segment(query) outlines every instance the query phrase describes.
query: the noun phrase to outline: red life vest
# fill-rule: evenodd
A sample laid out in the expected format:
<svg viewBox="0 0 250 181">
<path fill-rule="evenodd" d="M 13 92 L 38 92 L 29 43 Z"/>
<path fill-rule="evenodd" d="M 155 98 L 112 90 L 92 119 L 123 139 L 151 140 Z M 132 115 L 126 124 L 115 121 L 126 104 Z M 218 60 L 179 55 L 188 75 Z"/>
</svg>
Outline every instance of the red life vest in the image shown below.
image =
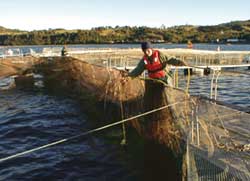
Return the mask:
<svg viewBox="0 0 250 181">
<path fill-rule="evenodd" d="M 161 78 L 165 77 L 165 72 L 163 71 L 163 67 L 160 61 L 159 52 L 158 50 L 153 50 L 152 58 L 153 60 L 151 63 L 150 59 L 149 61 L 146 55 L 144 55 L 144 58 L 143 56 L 145 66 L 148 71 L 149 77 L 152 78 Z"/>
</svg>

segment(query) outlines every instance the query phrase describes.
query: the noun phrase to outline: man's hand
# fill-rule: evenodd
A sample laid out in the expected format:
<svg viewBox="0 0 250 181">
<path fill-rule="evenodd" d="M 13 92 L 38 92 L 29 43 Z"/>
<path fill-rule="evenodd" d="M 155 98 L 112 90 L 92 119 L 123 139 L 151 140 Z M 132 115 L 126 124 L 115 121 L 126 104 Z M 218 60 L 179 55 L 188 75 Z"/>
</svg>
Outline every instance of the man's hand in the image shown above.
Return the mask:
<svg viewBox="0 0 250 181">
<path fill-rule="evenodd" d="M 120 71 L 121 77 L 121 81 L 120 79 L 121 84 L 125 84 L 128 80 L 128 72 L 124 71 Z"/>
<path fill-rule="evenodd" d="M 128 77 L 128 72 L 126 71 L 120 71 L 121 76 L 124 77 Z"/>
</svg>

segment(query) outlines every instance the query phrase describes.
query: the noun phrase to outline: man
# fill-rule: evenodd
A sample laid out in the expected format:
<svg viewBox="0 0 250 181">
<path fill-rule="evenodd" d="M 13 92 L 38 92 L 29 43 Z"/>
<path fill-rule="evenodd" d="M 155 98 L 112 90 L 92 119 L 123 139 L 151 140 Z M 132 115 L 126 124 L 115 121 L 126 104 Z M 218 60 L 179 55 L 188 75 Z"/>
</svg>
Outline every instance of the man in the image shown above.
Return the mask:
<svg viewBox="0 0 250 181">
<path fill-rule="evenodd" d="M 168 84 L 171 85 L 171 75 L 169 71 L 170 70 L 165 69 L 168 63 L 169 64 L 179 66 L 184 66 L 187 64 L 186 63 L 180 60 L 173 57 L 167 56 L 158 50 L 153 49 L 150 42 L 144 42 L 141 44 L 141 48 L 144 54 L 144 55 L 138 64 L 128 75 L 128 76 L 135 77 L 139 76 L 145 69 L 149 72 L 148 73 L 149 78 L 162 80 L 163 81 Z"/>
<path fill-rule="evenodd" d="M 169 148 L 179 141 L 179 140 L 169 133 L 173 131 L 178 135 L 179 131 L 178 130 L 173 122 L 174 117 L 172 114 L 174 113 L 171 106 L 169 108 L 161 111 L 150 114 L 144 117 L 144 121 L 141 125 L 143 130 L 145 134 L 148 139 L 145 143 L 145 158 L 144 163 L 145 167 L 145 172 L 144 179 L 148 180 L 161 179 L 158 177 L 164 176 L 171 180 L 175 180 L 179 178 L 179 173 L 182 167 L 175 163 L 175 159 L 182 160 L 182 154 L 176 156 L 171 150 L 166 148 L 163 144 L 167 145 Z M 140 45 L 144 55 L 138 64 L 135 69 L 134 69 L 127 75 L 133 77 L 139 76 L 144 70 L 147 70 L 149 78 L 152 79 L 162 80 L 162 81 L 172 87 L 171 75 L 168 69 L 166 69 L 167 64 L 177 65 L 179 66 L 186 65 L 186 63 L 176 58 L 165 55 L 161 52 L 152 48 L 150 42 L 144 42 Z M 143 97 L 143 112 L 150 111 L 158 108 L 162 106 L 166 106 L 169 102 L 168 98 L 166 98 L 165 86 L 154 81 L 147 80 L 149 81 L 145 81 L 145 89 Z M 162 160 L 156 159 L 150 159 L 150 155 L 153 153 L 158 155 Z M 172 165 L 168 168 L 162 166 L 166 160 Z M 158 165 L 152 169 L 148 169 L 150 165 L 154 164 Z M 157 144 L 155 140 L 159 141 Z M 161 149 L 161 152 L 158 150 Z M 169 129 L 170 131 L 166 130 Z"/>
<path fill-rule="evenodd" d="M 67 50 L 66 45 L 64 45 L 61 51 L 61 56 L 64 57 L 68 55 L 68 54 Z"/>
</svg>

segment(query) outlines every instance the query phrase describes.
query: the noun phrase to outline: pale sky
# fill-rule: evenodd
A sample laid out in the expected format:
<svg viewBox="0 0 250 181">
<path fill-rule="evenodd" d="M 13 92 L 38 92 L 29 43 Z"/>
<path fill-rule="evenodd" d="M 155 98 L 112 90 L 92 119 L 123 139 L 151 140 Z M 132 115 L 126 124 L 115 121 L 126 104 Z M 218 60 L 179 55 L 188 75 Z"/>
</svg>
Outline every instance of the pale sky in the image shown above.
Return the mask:
<svg viewBox="0 0 250 181">
<path fill-rule="evenodd" d="M 93 27 L 106 26 L 138 26 L 159 27 L 163 24 L 167 27 L 178 25 L 183 25 L 187 24 L 194 25 L 215 25 L 237 20 L 250 20 L 250 0 L 166 0 L 66 0 L 3 0 L 0 4 L 0 26 L 3 26 L 7 28 L 14 28 L 24 30 L 37 30 L 53 28 L 78 29 L 89 29 Z"/>
</svg>

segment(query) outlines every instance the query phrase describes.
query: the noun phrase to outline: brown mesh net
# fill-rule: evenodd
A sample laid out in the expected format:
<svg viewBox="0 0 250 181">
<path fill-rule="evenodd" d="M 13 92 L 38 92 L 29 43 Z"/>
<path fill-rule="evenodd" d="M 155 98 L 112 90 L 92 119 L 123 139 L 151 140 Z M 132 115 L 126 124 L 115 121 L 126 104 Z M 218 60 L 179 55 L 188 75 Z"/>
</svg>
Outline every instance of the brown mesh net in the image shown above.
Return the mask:
<svg viewBox="0 0 250 181">
<path fill-rule="evenodd" d="M 112 102 L 120 107 L 122 104 L 123 116 L 126 118 L 159 108 L 163 106 L 170 105 L 168 108 L 137 119 L 132 121 L 132 125 L 137 129 L 140 135 L 151 141 L 164 145 L 175 153 L 184 155 L 183 167 L 185 179 L 192 180 L 250 180 L 250 164 L 249 124 L 250 115 L 199 97 L 190 96 L 181 90 L 164 85 L 156 81 L 127 78 L 126 83 L 122 83 L 123 75 L 120 71 L 106 67 L 91 64 L 71 58 L 58 58 L 39 66 L 43 72 L 74 92 L 81 93 L 83 89 L 88 90 L 88 93 L 96 96 L 96 98 L 105 102 Z M 47 64 L 49 68 L 46 69 Z"/>
</svg>

